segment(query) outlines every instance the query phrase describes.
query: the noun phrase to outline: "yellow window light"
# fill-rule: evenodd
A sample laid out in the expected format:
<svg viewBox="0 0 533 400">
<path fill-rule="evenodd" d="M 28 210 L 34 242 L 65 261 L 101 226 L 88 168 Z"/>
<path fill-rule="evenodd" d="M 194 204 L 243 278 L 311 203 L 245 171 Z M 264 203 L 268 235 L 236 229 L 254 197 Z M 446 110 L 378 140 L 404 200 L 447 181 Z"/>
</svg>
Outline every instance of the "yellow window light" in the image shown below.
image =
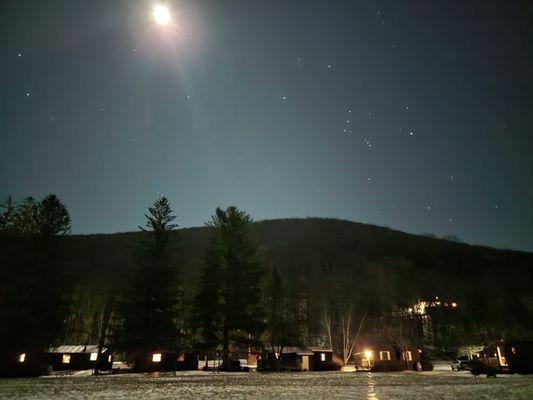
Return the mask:
<svg viewBox="0 0 533 400">
<path fill-rule="evenodd" d="M 24 363 L 26 358 L 26 354 L 24 353 L 23 353 L 19 355 L 18 360 L 20 363 Z"/>
<path fill-rule="evenodd" d="M 98 357 L 98 353 L 94 352 L 93 351 L 90 355 L 90 361 L 96 361 Z"/>
<path fill-rule="evenodd" d="M 152 356 L 152 362 L 157 363 L 161 362 L 162 356 L 162 354 L 160 353 L 154 353 Z"/>
<path fill-rule="evenodd" d="M 70 358 L 71 358 L 70 354 L 63 354 L 62 357 L 62 363 L 65 364 L 69 364 L 70 362 Z"/>
</svg>

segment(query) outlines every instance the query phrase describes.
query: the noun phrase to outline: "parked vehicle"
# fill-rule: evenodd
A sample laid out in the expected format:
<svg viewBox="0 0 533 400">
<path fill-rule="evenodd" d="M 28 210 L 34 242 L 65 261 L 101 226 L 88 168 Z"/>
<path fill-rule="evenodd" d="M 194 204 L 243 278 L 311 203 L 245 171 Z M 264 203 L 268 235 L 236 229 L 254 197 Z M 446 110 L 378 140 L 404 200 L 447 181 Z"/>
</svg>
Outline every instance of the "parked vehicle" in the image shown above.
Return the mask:
<svg viewBox="0 0 533 400">
<path fill-rule="evenodd" d="M 452 361 L 451 366 L 452 371 L 461 371 L 470 370 L 472 362 L 474 359 L 469 356 L 465 355 L 463 356 L 459 356 L 456 360 Z"/>
</svg>

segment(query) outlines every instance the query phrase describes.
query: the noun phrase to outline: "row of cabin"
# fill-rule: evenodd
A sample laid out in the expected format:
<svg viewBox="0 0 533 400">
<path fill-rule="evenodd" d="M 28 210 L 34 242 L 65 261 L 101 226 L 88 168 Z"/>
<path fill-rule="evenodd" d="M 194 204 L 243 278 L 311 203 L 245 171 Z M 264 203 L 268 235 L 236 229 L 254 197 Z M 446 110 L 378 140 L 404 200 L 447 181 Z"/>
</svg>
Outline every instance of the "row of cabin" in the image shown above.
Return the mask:
<svg viewBox="0 0 533 400">
<path fill-rule="evenodd" d="M 41 366 L 39 374 L 54 371 L 69 371 L 95 369 L 102 371 L 111 370 L 113 365 L 113 358 L 107 349 L 103 349 L 102 353 L 98 356 L 98 346 L 61 346 L 53 348 L 43 354 L 23 354 L 14 355 L 11 361 L 11 371 L 35 369 L 37 365 Z M 263 371 L 325 371 L 338 370 L 340 366 L 339 362 L 334 362 L 332 350 L 318 347 L 286 347 L 281 349 L 281 354 L 266 352 L 248 355 L 245 368 Z M 401 348 L 394 344 L 376 344 L 372 347 L 366 346 L 363 351 L 354 353 L 355 366 L 357 370 L 383 371 L 420 370 L 420 352 L 410 347 Z M 184 353 L 165 351 L 156 351 L 136 354 L 133 371 L 142 372 L 192 370 L 197 370 L 199 366 L 199 357 L 197 353 Z M 236 370 L 240 369 L 242 365 L 235 366 Z"/>
<path fill-rule="evenodd" d="M 42 353 L 25 353 L 9 355 L 7 359 L 0 360 L 0 375 L 36 375 L 48 373 L 52 371 L 69 371 L 95 369 L 102 371 L 111 370 L 113 365 L 113 356 L 105 347 L 99 354 L 97 346 L 84 345 L 86 346 L 59 346 Z M 280 355 L 269 351 L 258 354 L 249 354 L 246 362 L 247 368 L 256 368 L 260 371 L 324 371 L 340 369 L 340 364 L 333 361 L 333 350 L 315 347 L 287 347 L 282 349 Z M 363 342 L 353 355 L 354 370 L 378 371 L 425 370 L 423 351 L 410 346 L 401 346 L 393 342 Z M 524 374 L 533 373 L 533 341 L 507 341 L 487 346 L 479 354 L 479 361 L 485 367 L 494 369 L 499 373 L 519 373 Z M 155 351 L 138 354 L 134 361 L 134 371 L 142 372 L 192 370 L 199 370 L 199 355 L 193 352 L 183 353 L 164 351 Z"/>
</svg>

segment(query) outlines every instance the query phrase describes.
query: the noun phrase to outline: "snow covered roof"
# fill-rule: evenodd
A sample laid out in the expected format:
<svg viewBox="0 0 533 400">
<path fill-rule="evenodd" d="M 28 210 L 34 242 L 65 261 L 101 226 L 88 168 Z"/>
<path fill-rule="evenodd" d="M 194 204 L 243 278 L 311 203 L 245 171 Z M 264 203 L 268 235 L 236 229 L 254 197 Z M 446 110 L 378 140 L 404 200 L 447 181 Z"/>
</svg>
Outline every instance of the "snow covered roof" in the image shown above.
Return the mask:
<svg viewBox="0 0 533 400">
<path fill-rule="evenodd" d="M 61 346 L 49 348 L 49 353 L 94 353 L 98 352 L 98 345 L 61 345 Z M 107 348 L 103 348 L 102 351 L 105 352 Z"/>
<path fill-rule="evenodd" d="M 334 351 L 330 348 L 324 348 L 317 346 L 309 346 L 308 349 L 313 352 L 332 352 Z"/>
<path fill-rule="evenodd" d="M 290 346 L 292 347 L 287 347 L 283 348 L 282 353 L 285 354 L 291 353 L 295 353 L 299 355 L 308 355 L 312 356 L 313 354 L 314 353 L 306 348 L 298 347 L 294 347 Z"/>
</svg>

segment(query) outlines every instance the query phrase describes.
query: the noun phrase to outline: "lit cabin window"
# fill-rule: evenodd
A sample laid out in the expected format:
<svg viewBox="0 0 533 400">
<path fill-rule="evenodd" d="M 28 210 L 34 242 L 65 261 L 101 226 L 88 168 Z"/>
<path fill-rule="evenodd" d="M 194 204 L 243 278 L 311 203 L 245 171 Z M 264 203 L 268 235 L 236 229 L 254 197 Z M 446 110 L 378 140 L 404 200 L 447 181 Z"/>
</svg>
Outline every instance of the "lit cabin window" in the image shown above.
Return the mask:
<svg viewBox="0 0 533 400">
<path fill-rule="evenodd" d="M 321 353 L 320 356 L 320 358 L 321 362 L 325 362 L 326 360 L 326 355 L 325 353 Z"/>
<path fill-rule="evenodd" d="M 160 353 L 154 353 L 152 356 L 152 362 L 157 363 L 161 362 L 162 356 L 162 354 Z"/>
<path fill-rule="evenodd" d="M 112 361 L 112 355 L 109 355 L 108 358 L 108 362 L 111 363 Z"/>
<path fill-rule="evenodd" d="M 70 354 L 63 354 L 62 357 L 62 363 L 65 364 L 69 364 L 70 362 L 70 358 L 71 358 Z"/>
<path fill-rule="evenodd" d="M 405 353 L 405 357 L 406 361 L 412 361 L 412 352 L 410 351 L 406 351 Z"/>
<path fill-rule="evenodd" d="M 24 363 L 25 361 L 26 355 L 27 354 L 23 353 L 19 355 L 18 360 L 20 363 Z"/>
<path fill-rule="evenodd" d="M 90 354 L 90 361 L 96 361 L 97 359 L 98 353 L 94 352 Z"/>
<path fill-rule="evenodd" d="M 380 360 L 388 360 L 392 359 L 390 357 L 390 352 L 388 351 L 380 351 Z"/>
</svg>

